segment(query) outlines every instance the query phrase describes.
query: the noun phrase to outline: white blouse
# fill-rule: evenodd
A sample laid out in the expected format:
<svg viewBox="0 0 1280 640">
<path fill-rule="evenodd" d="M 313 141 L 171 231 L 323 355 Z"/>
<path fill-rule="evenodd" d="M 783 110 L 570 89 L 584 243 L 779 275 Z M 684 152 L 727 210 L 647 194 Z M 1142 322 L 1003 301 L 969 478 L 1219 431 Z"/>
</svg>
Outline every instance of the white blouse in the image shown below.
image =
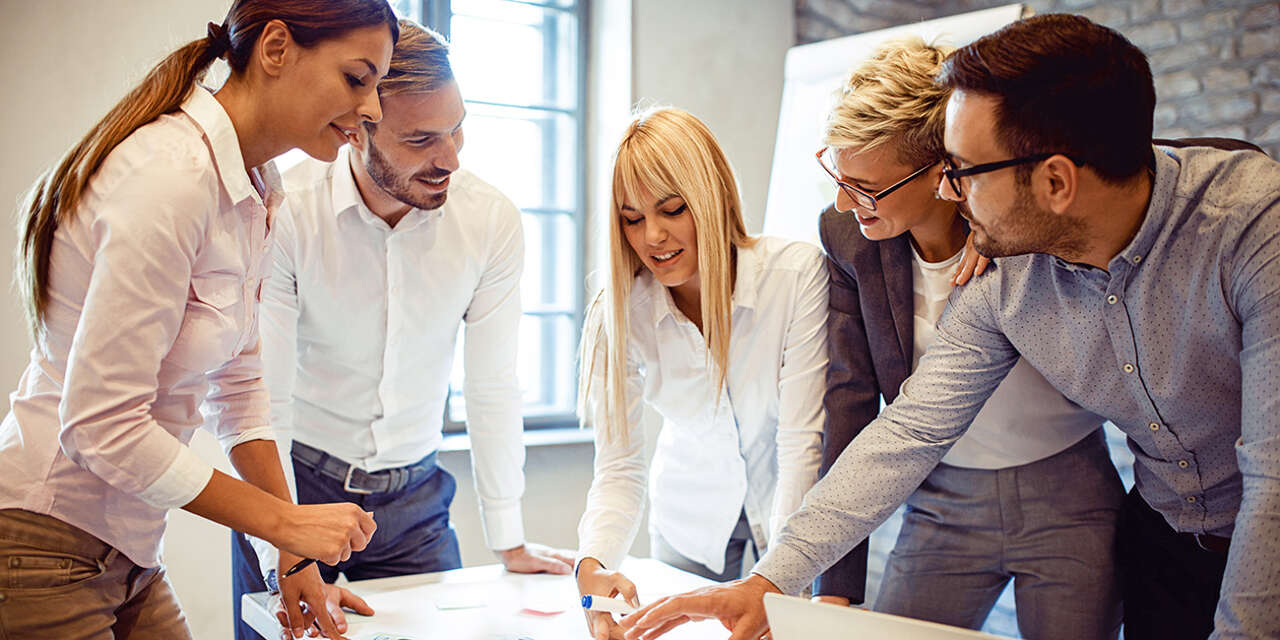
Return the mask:
<svg viewBox="0 0 1280 640">
<path fill-rule="evenodd" d="M 603 372 L 597 372 L 590 404 L 596 432 L 595 474 L 579 529 L 579 558 L 592 557 L 615 569 L 632 545 L 643 512 L 647 479 L 652 498 L 651 524 L 676 551 L 714 571 L 722 572 L 728 539 L 744 509 L 755 541 L 761 552 L 819 476 L 827 352 L 828 277 L 822 252 L 814 245 L 763 236 L 752 247 L 738 249 L 726 389 L 717 390 L 717 378 L 701 332 L 675 306 L 668 290 L 646 270 L 636 280 L 630 298 L 629 375 L 625 383 L 629 444 L 604 439 Z M 645 464 L 642 401 L 664 417 L 649 473 Z"/>
<path fill-rule="evenodd" d="M 142 567 L 157 566 L 167 510 L 188 504 L 205 488 L 213 470 L 186 446 L 205 419 L 200 408 L 206 402 L 210 429 L 226 450 L 250 439 L 271 439 L 267 390 L 263 381 L 257 330 L 258 301 L 269 254 L 269 218 L 280 199 L 278 176 L 270 163 L 253 172 L 256 189 L 245 169 L 233 124 L 214 96 L 198 86 L 180 109 L 140 128 L 114 149 L 91 180 L 73 219 L 56 230 L 51 257 L 45 330 L 11 399 L 11 411 L 0 426 L 1 508 L 18 508 L 53 516 L 105 541 Z"/>
</svg>

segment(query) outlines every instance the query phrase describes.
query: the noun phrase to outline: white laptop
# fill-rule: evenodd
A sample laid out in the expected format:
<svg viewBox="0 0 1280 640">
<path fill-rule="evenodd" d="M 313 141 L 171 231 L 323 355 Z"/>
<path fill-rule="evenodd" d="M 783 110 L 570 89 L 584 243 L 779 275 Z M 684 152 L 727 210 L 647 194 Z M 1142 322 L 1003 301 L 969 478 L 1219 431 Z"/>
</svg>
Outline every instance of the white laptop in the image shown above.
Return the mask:
<svg viewBox="0 0 1280 640">
<path fill-rule="evenodd" d="M 771 637 L 775 640 L 816 640 L 823 639 L 891 640 L 956 640 L 999 639 L 1000 637 L 976 631 L 859 609 L 812 602 L 806 599 L 771 593 L 766 593 L 764 601 Z"/>
</svg>

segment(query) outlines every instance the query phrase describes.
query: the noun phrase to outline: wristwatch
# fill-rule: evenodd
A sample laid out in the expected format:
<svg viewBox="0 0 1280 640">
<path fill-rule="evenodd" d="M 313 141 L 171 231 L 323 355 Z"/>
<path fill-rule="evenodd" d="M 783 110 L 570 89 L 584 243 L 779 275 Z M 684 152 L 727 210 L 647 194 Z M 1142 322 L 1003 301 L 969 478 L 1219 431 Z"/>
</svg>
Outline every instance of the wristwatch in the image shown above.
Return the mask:
<svg viewBox="0 0 1280 640">
<path fill-rule="evenodd" d="M 277 569 L 272 568 L 266 573 L 264 581 L 270 595 L 278 595 L 280 592 Z"/>
</svg>

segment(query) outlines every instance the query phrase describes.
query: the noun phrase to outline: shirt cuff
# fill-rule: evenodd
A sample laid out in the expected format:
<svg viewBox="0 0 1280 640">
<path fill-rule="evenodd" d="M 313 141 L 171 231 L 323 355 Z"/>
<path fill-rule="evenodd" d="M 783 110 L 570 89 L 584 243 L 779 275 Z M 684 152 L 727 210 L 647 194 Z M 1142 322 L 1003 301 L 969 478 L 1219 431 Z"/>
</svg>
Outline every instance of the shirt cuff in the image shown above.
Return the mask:
<svg viewBox="0 0 1280 640">
<path fill-rule="evenodd" d="M 619 551 L 613 546 L 598 542 L 588 542 L 579 549 L 574 565 L 576 573 L 579 564 L 586 558 L 594 558 L 606 569 L 614 571 L 618 570 L 626 556 L 626 550 Z"/>
<path fill-rule="evenodd" d="M 279 561 L 279 553 L 275 546 L 268 542 L 257 537 L 246 535 L 246 537 L 256 553 L 261 574 L 264 578 L 270 569 L 277 569 Z"/>
<path fill-rule="evenodd" d="M 775 544 L 750 571 L 767 579 L 787 595 L 798 595 L 808 587 L 817 574 L 808 569 L 814 565 L 810 559 L 787 544 Z"/>
<path fill-rule="evenodd" d="M 487 545 L 491 550 L 500 551 L 518 547 L 525 543 L 520 504 L 516 501 L 511 505 L 497 507 L 486 505 L 481 509 L 482 522 Z"/>
<path fill-rule="evenodd" d="M 246 442 L 254 440 L 266 440 L 275 441 L 273 428 L 269 424 L 250 428 L 219 438 L 219 442 L 223 448 L 224 452 L 228 454 L 235 447 Z"/>
<path fill-rule="evenodd" d="M 204 489 L 211 479 L 214 471 L 213 467 L 199 457 L 187 446 L 179 444 L 176 457 L 154 482 L 137 494 L 138 498 L 155 508 L 168 510 L 185 506 L 194 500 Z"/>
</svg>

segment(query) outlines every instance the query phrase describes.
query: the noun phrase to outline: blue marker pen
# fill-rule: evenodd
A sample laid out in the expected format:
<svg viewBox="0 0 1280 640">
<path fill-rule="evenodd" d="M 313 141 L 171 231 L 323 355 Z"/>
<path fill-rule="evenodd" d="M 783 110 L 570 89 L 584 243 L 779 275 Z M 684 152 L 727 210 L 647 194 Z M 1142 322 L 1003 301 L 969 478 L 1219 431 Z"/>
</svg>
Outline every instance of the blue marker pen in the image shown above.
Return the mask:
<svg viewBox="0 0 1280 640">
<path fill-rule="evenodd" d="M 622 615 L 626 615 L 636 611 L 636 608 L 628 604 L 624 600 L 597 595 L 584 595 L 581 600 L 583 608 L 587 610 L 615 613 Z"/>
</svg>

